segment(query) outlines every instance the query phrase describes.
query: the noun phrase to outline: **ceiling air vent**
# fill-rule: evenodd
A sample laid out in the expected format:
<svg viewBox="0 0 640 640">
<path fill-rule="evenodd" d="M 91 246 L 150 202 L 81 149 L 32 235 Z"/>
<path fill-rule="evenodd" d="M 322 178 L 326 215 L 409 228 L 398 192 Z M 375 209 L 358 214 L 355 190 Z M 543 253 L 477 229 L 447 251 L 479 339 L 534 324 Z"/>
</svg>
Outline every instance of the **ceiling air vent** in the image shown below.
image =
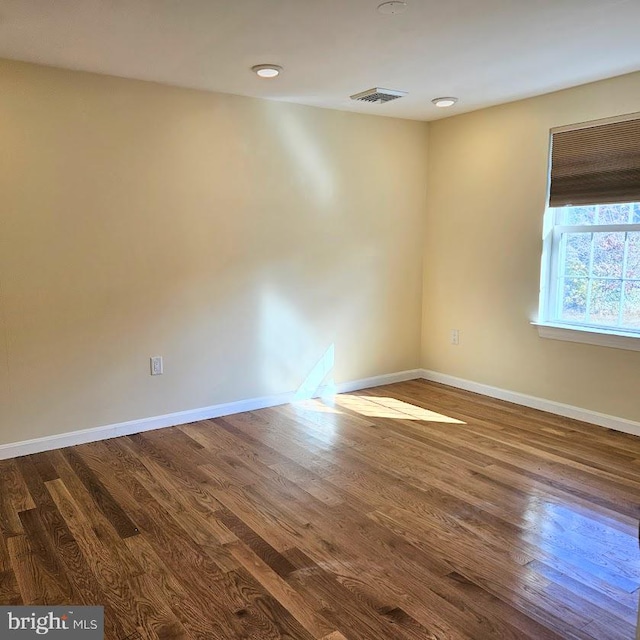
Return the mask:
<svg viewBox="0 0 640 640">
<path fill-rule="evenodd" d="M 381 104 L 405 96 L 408 92 L 379 88 L 374 88 L 361 92 L 351 96 L 351 99 L 361 101 L 372 103 Z"/>
</svg>

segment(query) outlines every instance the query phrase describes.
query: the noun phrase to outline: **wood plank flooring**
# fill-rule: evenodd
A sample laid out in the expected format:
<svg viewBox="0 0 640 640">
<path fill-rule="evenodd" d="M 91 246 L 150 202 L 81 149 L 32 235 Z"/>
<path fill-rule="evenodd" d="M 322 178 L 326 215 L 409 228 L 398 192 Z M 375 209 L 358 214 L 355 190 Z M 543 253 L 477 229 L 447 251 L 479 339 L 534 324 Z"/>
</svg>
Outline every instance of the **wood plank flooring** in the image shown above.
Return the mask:
<svg viewBox="0 0 640 640">
<path fill-rule="evenodd" d="M 241 639 L 360 640 L 633 640 L 640 583 L 638 524 L 640 497 L 640 439 L 424 381 L 412 381 L 339 396 L 327 401 L 312 400 L 0 462 L 0 604 L 104 604 L 107 640 Z"/>
</svg>

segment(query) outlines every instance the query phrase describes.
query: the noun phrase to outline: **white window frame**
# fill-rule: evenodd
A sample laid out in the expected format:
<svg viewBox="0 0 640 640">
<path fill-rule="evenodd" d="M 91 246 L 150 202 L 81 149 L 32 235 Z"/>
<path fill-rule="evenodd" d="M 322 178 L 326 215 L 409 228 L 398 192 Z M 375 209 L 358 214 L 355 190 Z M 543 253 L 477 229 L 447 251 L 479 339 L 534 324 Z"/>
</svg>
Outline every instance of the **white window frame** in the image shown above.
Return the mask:
<svg viewBox="0 0 640 640">
<path fill-rule="evenodd" d="M 629 231 L 640 232 L 640 224 L 582 225 L 570 225 L 558 224 L 563 207 L 553 208 L 547 207 L 544 218 L 543 233 L 543 246 L 541 270 L 541 280 L 538 321 L 531 323 L 537 326 L 540 337 L 632 350 L 640 351 L 640 330 L 629 330 L 584 323 L 575 324 L 559 319 L 558 305 L 562 303 L 557 291 L 562 233 L 571 233 L 622 232 Z"/>
</svg>

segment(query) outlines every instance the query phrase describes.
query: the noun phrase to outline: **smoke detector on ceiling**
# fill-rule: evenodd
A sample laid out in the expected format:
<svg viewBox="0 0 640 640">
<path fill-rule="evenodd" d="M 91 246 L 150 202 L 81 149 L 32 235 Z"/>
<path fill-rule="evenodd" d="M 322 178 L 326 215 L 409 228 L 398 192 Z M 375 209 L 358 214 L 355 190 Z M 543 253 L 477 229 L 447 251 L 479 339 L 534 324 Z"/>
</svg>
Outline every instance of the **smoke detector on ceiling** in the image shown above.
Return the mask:
<svg viewBox="0 0 640 640">
<path fill-rule="evenodd" d="M 361 101 L 378 104 L 382 104 L 402 97 L 408 94 L 406 91 L 393 90 L 380 88 L 376 87 L 350 96 L 352 100 Z"/>
<path fill-rule="evenodd" d="M 384 15 L 397 15 L 405 12 L 407 8 L 407 3 L 403 1 L 393 0 L 384 2 L 377 7 L 378 12 Z"/>
</svg>

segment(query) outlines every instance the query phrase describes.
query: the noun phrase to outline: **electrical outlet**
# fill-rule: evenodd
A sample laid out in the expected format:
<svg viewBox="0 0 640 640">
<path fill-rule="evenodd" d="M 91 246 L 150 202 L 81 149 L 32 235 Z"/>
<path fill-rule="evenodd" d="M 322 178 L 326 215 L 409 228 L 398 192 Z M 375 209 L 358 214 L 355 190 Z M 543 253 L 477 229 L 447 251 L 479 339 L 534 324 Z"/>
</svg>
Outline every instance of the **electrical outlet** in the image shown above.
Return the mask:
<svg viewBox="0 0 640 640">
<path fill-rule="evenodd" d="M 150 371 L 151 375 L 163 375 L 163 360 L 162 356 L 154 356 L 150 358 Z"/>
<path fill-rule="evenodd" d="M 452 345 L 456 345 L 456 346 L 460 344 L 460 331 L 457 329 L 452 329 L 450 335 L 450 341 Z"/>
</svg>

